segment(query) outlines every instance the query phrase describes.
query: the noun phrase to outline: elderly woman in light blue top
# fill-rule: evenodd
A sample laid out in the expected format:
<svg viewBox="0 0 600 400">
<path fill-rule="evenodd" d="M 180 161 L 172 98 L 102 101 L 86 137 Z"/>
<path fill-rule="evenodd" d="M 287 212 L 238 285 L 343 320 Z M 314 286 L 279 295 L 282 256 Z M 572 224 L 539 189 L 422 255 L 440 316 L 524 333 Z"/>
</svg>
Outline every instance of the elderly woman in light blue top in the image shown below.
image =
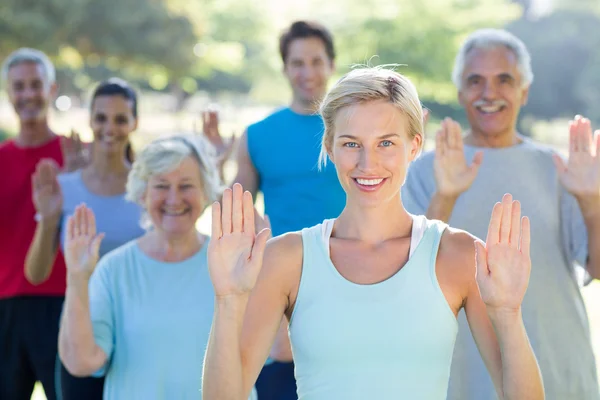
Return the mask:
<svg viewBox="0 0 600 400">
<path fill-rule="evenodd" d="M 98 262 L 99 249 L 103 240 L 103 233 L 97 232 L 94 214 L 88 207 L 80 206 L 68 221 L 65 253 L 68 275 L 68 286 L 59 338 L 59 354 L 67 369 L 76 376 L 105 375 L 104 399 L 198 399 L 201 395 L 202 364 L 214 310 L 214 295 L 207 268 L 207 246 L 210 239 L 196 230 L 196 222 L 209 204 L 220 195 L 220 179 L 207 143 L 199 137 L 176 136 L 154 141 L 143 150 L 135 162 L 127 184 L 127 197 L 143 206 L 148 230 L 142 237 L 126 244 L 109 253 Z"/>
</svg>

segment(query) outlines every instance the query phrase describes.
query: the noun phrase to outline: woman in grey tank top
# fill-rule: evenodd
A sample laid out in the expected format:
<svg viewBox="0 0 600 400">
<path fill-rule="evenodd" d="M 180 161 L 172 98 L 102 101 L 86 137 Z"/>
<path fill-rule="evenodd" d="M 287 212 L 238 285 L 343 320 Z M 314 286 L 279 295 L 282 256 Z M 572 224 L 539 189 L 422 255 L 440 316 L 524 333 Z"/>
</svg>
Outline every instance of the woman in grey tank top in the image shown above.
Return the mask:
<svg viewBox="0 0 600 400">
<path fill-rule="evenodd" d="M 507 194 L 492 210 L 486 243 L 463 231 L 453 229 L 438 221 L 427 221 L 428 228 L 412 256 L 408 259 L 414 217 L 405 210 L 399 195 L 410 163 L 419 155 L 423 141 L 422 110 L 415 87 L 405 76 L 383 68 L 364 68 L 351 71 L 330 90 L 320 108 L 325 124 L 321 162 L 333 161 L 347 197 L 345 209 L 334 222 L 327 249 L 321 249 L 323 228 L 319 226 L 276 237 L 267 243 L 268 231 L 255 232 L 252 196 L 238 184 L 224 192 L 222 202 L 213 204 L 212 237 L 208 252 L 209 268 L 215 291 L 215 315 L 207 352 L 203 380 L 203 399 L 208 400 L 235 399 L 248 394 L 267 356 L 283 315 L 288 318 L 300 399 L 445 399 L 455 329 L 457 313 L 464 308 L 472 331 L 500 398 L 544 399 L 544 391 L 539 369 L 519 312 L 528 283 L 531 265 L 529 253 L 530 233 L 528 217 L 521 218 L 520 203 Z M 420 297 L 421 287 L 432 294 Z"/>
<path fill-rule="evenodd" d="M 89 145 L 90 161 L 81 169 L 60 175 L 55 165 L 46 160 L 40 162 L 33 177 L 33 194 L 37 212 L 38 223 L 35 235 L 27 256 L 25 270 L 28 280 L 34 284 L 40 284 L 49 277 L 56 252 L 62 247 L 66 221 L 69 215 L 73 214 L 77 205 L 84 202 L 98 215 L 101 230 L 107 234 L 101 249 L 101 256 L 123 244 L 142 235 L 144 231 L 140 225 L 141 207 L 125 199 L 125 185 L 133 160 L 130 137 L 137 127 L 138 119 L 137 95 L 127 82 L 113 78 L 99 84 L 92 95 L 90 114 L 90 124 L 95 140 Z M 63 400 L 77 399 L 102 400 L 104 378 L 78 378 L 69 374 L 61 363 L 57 376 L 57 397 Z"/>
</svg>

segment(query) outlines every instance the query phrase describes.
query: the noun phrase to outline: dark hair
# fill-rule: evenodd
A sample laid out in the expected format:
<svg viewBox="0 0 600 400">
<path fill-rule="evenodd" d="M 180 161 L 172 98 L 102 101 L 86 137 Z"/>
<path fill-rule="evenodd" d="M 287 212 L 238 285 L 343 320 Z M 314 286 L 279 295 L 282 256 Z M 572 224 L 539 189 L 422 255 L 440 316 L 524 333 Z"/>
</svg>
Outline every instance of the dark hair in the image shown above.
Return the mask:
<svg viewBox="0 0 600 400">
<path fill-rule="evenodd" d="M 332 35 L 324 26 L 316 22 L 306 21 L 295 21 L 280 37 L 279 48 L 281 57 L 285 65 L 288 55 L 290 43 L 297 39 L 304 39 L 314 37 L 320 39 L 324 44 L 327 55 L 332 62 L 335 58 L 335 52 Z"/>
<path fill-rule="evenodd" d="M 102 96 L 121 96 L 132 103 L 131 108 L 132 114 L 136 119 L 138 116 L 138 105 L 137 94 L 127 82 L 118 78 L 111 78 L 100 83 L 93 92 L 91 103 L 91 107 L 93 110 L 94 103 L 96 98 Z M 134 160 L 134 152 L 130 142 L 128 141 L 125 150 L 125 157 L 131 164 Z"/>
<path fill-rule="evenodd" d="M 94 102 L 97 97 L 104 96 L 114 96 L 119 95 L 132 102 L 132 114 L 136 119 L 138 114 L 137 111 L 137 94 L 127 82 L 118 78 L 112 78 L 100 83 L 93 92 L 91 103 L 91 108 L 93 108 Z"/>
</svg>

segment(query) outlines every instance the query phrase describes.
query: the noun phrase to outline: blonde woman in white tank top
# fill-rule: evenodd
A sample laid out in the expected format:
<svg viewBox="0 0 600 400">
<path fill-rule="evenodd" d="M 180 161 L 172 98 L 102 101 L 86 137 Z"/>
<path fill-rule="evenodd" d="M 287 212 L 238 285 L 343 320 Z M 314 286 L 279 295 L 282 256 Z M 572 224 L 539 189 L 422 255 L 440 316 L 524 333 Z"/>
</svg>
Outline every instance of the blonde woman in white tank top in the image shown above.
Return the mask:
<svg viewBox="0 0 600 400">
<path fill-rule="evenodd" d="M 268 231 L 255 232 L 252 196 L 238 184 L 224 192 L 222 203 L 213 203 L 212 238 L 209 249 L 209 268 L 216 295 L 216 309 L 205 362 L 203 385 L 203 400 L 240 399 L 249 393 L 267 356 L 283 315 L 290 320 L 290 334 L 298 381 L 298 392 L 300 400 L 351 399 L 445 399 L 454 331 L 457 313 L 464 308 L 472 331 L 501 399 L 544 399 L 544 392 L 539 369 L 519 313 L 531 269 L 529 220 L 520 216 L 520 204 L 508 194 L 493 208 L 486 242 L 436 221 L 410 215 L 401 203 L 400 192 L 409 163 L 418 155 L 423 141 L 422 112 L 415 87 L 402 75 L 380 68 L 364 68 L 351 71 L 331 89 L 320 108 L 325 124 L 323 159 L 331 158 L 346 194 L 346 207 L 338 218 L 302 231 L 279 236 L 267 242 Z M 324 286 L 311 277 L 328 275 L 322 271 L 328 266 L 330 279 Z M 429 301 L 429 313 L 410 314 Z M 420 296 L 415 288 L 428 289 L 434 298 Z M 412 290 L 416 303 L 401 296 Z M 371 310 L 363 305 L 376 297 Z M 399 291 L 388 291 L 400 282 Z M 435 361 L 425 366 L 422 359 Z"/>
</svg>

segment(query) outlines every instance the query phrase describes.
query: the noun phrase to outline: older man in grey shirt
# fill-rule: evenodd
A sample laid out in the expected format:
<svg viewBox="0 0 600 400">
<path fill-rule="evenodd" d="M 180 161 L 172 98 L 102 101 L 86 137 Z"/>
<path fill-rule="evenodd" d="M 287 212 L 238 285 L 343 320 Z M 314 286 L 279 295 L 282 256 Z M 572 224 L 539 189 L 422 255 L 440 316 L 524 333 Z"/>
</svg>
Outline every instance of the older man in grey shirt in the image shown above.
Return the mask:
<svg viewBox="0 0 600 400">
<path fill-rule="evenodd" d="M 522 203 L 523 215 L 530 216 L 533 241 L 531 245 L 532 270 L 528 290 L 521 309 L 508 311 L 522 313 L 525 325 L 542 372 L 547 400 L 599 400 L 600 396 L 587 316 L 579 287 L 580 279 L 600 278 L 600 139 L 597 131 L 594 142 L 589 120 L 578 117 L 571 123 L 569 159 L 565 161 L 549 149 L 519 135 L 516 131 L 516 123 L 520 107 L 526 103 L 528 91 L 533 78 L 528 51 L 522 42 L 508 32 L 490 29 L 477 31 L 468 38 L 457 55 L 453 76 L 461 105 L 465 107 L 471 130 L 463 139 L 460 127 L 456 122 L 446 119 L 436 137 L 436 150 L 423 155 L 411 165 L 402 194 L 404 205 L 411 212 L 446 221 L 452 226 L 468 231 L 485 240 L 488 216 L 495 202 L 507 191 Z M 459 330 L 453 361 L 448 396 L 450 400 L 484 400 L 496 398 L 494 387 L 468 328 L 465 316 L 463 312 L 459 316 Z"/>
</svg>

